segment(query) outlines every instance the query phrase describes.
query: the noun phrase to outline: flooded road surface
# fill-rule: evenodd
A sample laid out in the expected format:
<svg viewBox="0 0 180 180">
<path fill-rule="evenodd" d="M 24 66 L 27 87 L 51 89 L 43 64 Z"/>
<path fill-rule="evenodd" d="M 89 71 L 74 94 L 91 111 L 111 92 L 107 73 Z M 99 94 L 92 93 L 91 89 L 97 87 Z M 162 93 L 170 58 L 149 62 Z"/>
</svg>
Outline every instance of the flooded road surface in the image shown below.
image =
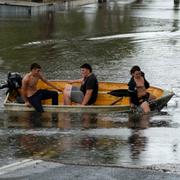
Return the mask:
<svg viewBox="0 0 180 180">
<path fill-rule="evenodd" d="M 122 165 L 135 165 L 139 166 L 159 163 L 175 163 L 179 158 L 179 152 L 178 147 L 179 141 L 178 137 L 180 132 L 174 130 L 178 127 L 165 115 L 147 115 L 142 117 L 129 114 L 96 114 L 58 113 L 56 119 L 52 119 L 51 114 L 45 113 L 42 118 L 35 119 L 32 113 L 21 113 L 10 113 L 4 123 L 4 128 L 1 128 L 1 150 L 2 158 L 7 157 L 14 159 L 23 158 L 36 158 L 49 159 L 71 164 L 89 164 Z"/>
<path fill-rule="evenodd" d="M 16 71 L 25 74 L 29 69 L 30 64 L 34 62 L 40 63 L 44 70 L 46 77 L 50 79 L 70 79 L 79 78 L 79 66 L 85 62 L 92 64 L 93 70 L 100 81 L 105 81 L 128 82 L 130 77 L 129 70 L 133 65 L 138 64 L 145 73 L 147 78 L 151 85 L 175 91 L 175 95 L 169 103 L 167 107 L 160 112 L 144 116 L 116 113 L 101 113 L 95 114 L 91 113 L 87 114 L 77 113 L 59 113 L 54 116 L 50 113 L 44 113 L 41 117 L 34 113 L 20 112 L 3 112 L 3 102 L 5 94 L 5 89 L 0 91 L 0 166 L 14 162 L 19 159 L 30 158 L 44 159 L 73 164 L 113 165 L 118 166 L 124 165 L 129 166 L 133 165 L 138 166 L 169 163 L 180 163 L 180 111 L 179 107 L 180 99 L 180 36 L 179 23 L 180 17 L 179 10 L 179 6 L 174 6 L 173 1 L 165 0 L 146 0 L 128 1 L 120 0 L 118 1 L 111 1 L 101 4 L 91 4 L 70 9 L 60 10 L 55 13 L 49 13 L 45 15 L 33 17 L 9 17 L 1 16 L 0 19 L 1 24 L 0 29 L 0 70 L 1 82 L 6 81 L 7 73 Z"/>
</svg>

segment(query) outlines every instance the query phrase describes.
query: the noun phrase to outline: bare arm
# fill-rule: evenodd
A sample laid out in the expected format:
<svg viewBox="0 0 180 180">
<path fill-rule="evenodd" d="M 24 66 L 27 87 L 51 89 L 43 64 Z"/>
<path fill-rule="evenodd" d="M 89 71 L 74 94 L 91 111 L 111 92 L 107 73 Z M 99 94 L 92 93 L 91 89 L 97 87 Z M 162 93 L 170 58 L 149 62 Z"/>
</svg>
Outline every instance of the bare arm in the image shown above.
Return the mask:
<svg viewBox="0 0 180 180">
<path fill-rule="evenodd" d="M 92 95 L 93 89 L 88 89 L 86 92 L 86 93 L 83 100 L 82 105 L 86 105 L 91 97 Z"/>
<path fill-rule="evenodd" d="M 61 89 L 57 87 L 51 83 L 41 75 L 40 78 L 41 80 L 49 86 L 55 89 L 60 92 L 62 92 L 62 89 Z"/>
<path fill-rule="evenodd" d="M 66 81 L 71 84 L 72 83 L 81 83 L 83 81 L 83 77 L 82 79 L 70 80 Z"/>
</svg>

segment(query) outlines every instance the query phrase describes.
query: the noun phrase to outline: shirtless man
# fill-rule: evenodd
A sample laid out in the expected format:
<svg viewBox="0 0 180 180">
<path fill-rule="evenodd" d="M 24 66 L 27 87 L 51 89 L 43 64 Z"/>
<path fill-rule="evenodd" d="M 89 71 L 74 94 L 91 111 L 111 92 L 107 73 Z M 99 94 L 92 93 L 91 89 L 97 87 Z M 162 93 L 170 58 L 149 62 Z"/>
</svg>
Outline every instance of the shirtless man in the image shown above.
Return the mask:
<svg viewBox="0 0 180 180">
<path fill-rule="evenodd" d="M 41 80 L 49 86 L 50 86 L 58 91 L 63 91 L 49 82 L 43 77 L 40 64 L 34 63 L 31 66 L 31 71 L 25 75 L 22 81 L 22 93 L 25 103 L 25 105 L 29 107 L 33 106 L 37 112 L 42 112 L 44 111 L 41 103 L 41 100 L 49 99 L 52 98 L 52 104 L 54 105 L 58 105 L 58 93 L 55 91 L 53 91 L 42 89 L 37 90 L 37 86 L 38 80 Z"/>
<path fill-rule="evenodd" d="M 150 86 L 146 79 L 145 80 L 144 73 L 140 70 L 139 66 L 133 66 L 130 72 L 132 76 L 132 77 L 128 84 L 129 88 L 130 96 L 130 100 L 131 106 L 140 106 L 145 113 L 150 112 L 150 110 L 149 101 L 155 99 L 155 97 L 146 91 Z"/>
</svg>

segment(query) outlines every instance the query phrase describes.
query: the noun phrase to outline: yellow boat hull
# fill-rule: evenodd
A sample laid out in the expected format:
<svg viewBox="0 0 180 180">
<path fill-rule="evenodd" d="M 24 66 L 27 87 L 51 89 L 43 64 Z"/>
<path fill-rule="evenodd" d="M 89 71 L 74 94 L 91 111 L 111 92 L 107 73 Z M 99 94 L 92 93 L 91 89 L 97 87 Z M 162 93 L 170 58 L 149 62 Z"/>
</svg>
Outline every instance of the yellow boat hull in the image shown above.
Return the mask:
<svg viewBox="0 0 180 180">
<path fill-rule="evenodd" d="M 126 96 L 121 98 L 108 94 L 110 91 L 118 89 L 127 89 L 128 87 L 126 83 L 106 82 L 99 82 L 99 88 L 97 101 L 96 101 L 95 105 L 91 105 L 83 106 L 77 104 L 67 105 L 63 105 L 63 94 L 59 93 L 58 101 L 59 99 L 59 105 L 51 105 L 51 99 L 42 101 L 43 107 L 44 107 L 44 111 L 51 112 L 101 112 L 114 111 L 127 112 L 131 111 L 129 103 L 129 97 Z M 147 90 L 156 97 L 155 104 L 158 104 L 161 110 L 164 107 L 173 95 L 173 92 L 166 91 L 162 89 L 155 87 L 151 87 Z M 5 99 L 4 104 L 5 110 L 16 111 L 34 111 L 34 109 L 32 108 L 27 107 L 23 104 L 18 103 L 14 102 L 10 96 L 9 94 Z M 68 84 L 67 81 L 60 81 L 56 80 L 50 82 L 62 89 Z M 38 84 L 38 89 L 45 89 L 54 90 L 51 88 L 41 81 L 39 81 Z M 72 85 L 79 86 L 81 85 L 77 83 L 76 83 Z"/>
</svg>

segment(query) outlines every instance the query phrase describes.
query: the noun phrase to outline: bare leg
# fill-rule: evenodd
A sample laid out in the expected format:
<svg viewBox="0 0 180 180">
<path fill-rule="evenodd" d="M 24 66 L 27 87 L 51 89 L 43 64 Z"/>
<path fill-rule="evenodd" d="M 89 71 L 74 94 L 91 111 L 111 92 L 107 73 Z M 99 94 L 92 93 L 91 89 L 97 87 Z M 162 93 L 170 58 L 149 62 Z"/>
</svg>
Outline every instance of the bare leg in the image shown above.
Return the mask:
<svg viewBox="0 0 180 180">
<path fill-rule="evenodd" d="M 71 93 L 72 85 L 69 85 L 69 84 L 65 86 L 63 93 L 63 97 L 64 105 L 71 105 L 71 101 L 70 97 Z"/>
<path fill-rule="evenodd" d="M 144 113 L 147 113 L 151 111 L 149 105 L 150 104 L 146 101 L 141 104 L 141 108 L 143 109 Z"/>
</svg>

